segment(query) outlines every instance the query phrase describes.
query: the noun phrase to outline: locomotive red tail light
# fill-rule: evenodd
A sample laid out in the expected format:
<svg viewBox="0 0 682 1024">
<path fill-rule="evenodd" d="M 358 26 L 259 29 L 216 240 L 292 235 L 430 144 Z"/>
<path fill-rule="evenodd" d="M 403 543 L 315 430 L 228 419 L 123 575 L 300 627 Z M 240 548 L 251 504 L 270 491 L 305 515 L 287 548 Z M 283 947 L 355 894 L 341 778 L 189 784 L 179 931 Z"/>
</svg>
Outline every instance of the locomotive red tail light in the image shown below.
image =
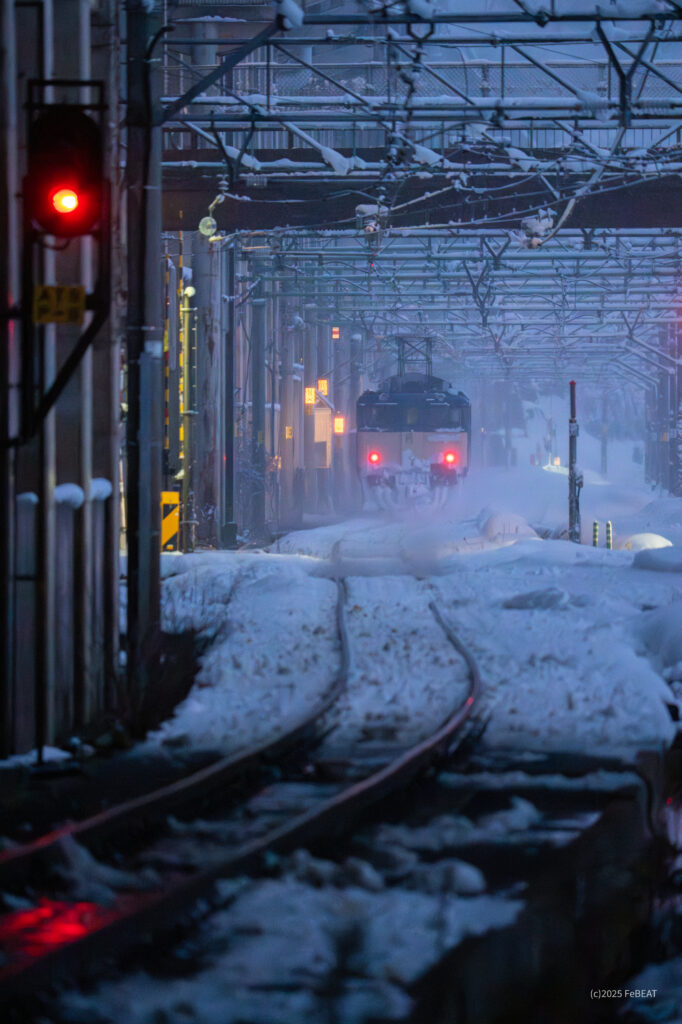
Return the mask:
<svg viewBox="0 0 682 1024">
<path fill-rule="evenodd" d="M 368 461 L 373 465 L 378 465 L 381 460 L 380 453 L 376 452 L 377 451 L 373 451 L 368 454 Z"/>
<path fill-rule="evenodd" d="M 448 452 L 444 453 L 443 459 L 446 465 L 451 466 L 455 466 L 457 463 L 457 452 Z"/>
</svg>

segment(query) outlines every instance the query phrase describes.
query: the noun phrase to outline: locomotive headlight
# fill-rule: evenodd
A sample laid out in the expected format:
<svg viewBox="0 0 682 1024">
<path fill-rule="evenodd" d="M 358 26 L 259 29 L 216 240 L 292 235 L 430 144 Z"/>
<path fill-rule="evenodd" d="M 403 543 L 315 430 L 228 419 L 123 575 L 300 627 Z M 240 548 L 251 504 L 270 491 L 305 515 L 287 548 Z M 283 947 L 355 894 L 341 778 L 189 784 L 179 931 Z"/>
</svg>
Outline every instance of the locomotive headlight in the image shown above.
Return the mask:
<svg viewBox="0 0 682 1024">
<path fill-rule="evenodd" d="M 449 467 L 454 467 L 457 463 L 457 453 L 450 451 L 444 453 L 443 460 L 445 464 Z"/>
<path fill-rule="evenodd" d="M 377 465 L 380 463 L 381 459 L 380 453 L 375 451 L 371 451 L 368 455 L 368 461 L 373 465 Z"/>
</svg>

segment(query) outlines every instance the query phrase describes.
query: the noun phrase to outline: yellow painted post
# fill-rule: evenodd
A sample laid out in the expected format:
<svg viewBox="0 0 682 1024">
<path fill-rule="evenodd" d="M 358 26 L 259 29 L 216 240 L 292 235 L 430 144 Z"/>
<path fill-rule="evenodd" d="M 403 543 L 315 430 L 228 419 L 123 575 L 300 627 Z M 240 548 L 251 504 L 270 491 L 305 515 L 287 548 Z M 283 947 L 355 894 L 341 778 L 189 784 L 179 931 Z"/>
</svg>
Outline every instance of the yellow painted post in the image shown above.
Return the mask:
<svg viewBox="0 0 682 1024">
<path fill-rule="evenodd" d="M 179 551 L 179 540 L 180 518 L 179 514 L 180 496 L 179 492 L 162 491 L 161 496 L 161 551 Z"/>
<path fill-rule="evenodd" d="M 611 551 L 613 546 L 612 535 L 612 525 L 611 521 L 607 521 L 606 526 L 606 548 Z"/>
<path fill-rule="evenodd" d="M 593 523 L 593 547 L 598 547 L 599 539 L 599 522 L 595 520 Z"/>
</svg>

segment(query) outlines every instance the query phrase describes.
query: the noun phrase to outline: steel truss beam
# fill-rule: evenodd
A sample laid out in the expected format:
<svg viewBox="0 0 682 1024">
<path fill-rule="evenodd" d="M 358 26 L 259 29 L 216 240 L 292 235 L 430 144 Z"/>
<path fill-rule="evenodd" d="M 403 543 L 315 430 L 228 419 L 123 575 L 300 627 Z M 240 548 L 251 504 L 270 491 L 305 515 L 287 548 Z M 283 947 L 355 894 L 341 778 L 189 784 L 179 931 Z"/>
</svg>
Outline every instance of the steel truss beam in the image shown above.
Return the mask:
<svg viewBox="0 0 682 1024">
<path fill-rule="evenodd" d="M 287 297 L 293 308 L 308 302 L 320 280 L 329 279 L 329 289 L 313 316 L 321 326 L 337 322 L 389 334 L 402 330 L 436 334 L 441 339 L 442 352 L 457 360 L 458 372 L 479 375 L 494 366 L 496 370 L 552 378 L 558 367 L 580 369 L 582 379 L 603 376 L 617 359 L 623 374 L 669 373 L 678 363 L 662 346 L 677 324 L 676 294 L 682 231 L 564 231 L 533 251 L 522 247 L 523 237 L 498 230 L 476 234 L 419 229 L 382 232 L 370 239 L 363 231 L 250 233 L 231 237 L 240 270 L 236 279 L 246 292 L 257 272 L 264 297 L 278 295 L 278 281 L 287 279 Z"/>
</svg>

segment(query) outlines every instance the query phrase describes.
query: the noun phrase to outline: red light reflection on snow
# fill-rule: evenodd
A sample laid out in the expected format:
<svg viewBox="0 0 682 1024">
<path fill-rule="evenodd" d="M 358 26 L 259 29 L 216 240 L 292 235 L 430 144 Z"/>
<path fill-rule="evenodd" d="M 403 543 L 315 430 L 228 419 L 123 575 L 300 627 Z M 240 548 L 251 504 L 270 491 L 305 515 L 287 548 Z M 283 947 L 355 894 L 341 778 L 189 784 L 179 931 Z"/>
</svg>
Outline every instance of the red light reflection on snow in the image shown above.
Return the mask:
<svg viewBox="0 0 682 1024">
<path fill-rule="evenodd" d="M 79 939 L 94 929 L 104 917 L 109 917 L 111 912 L 96 904 L 87 902 L 70 903 L 41 898 L 36 906 L 6 914 L 0 920 L 0 946 L 4 952 L 38 957 L 53 949 Z"/>
</svg>

